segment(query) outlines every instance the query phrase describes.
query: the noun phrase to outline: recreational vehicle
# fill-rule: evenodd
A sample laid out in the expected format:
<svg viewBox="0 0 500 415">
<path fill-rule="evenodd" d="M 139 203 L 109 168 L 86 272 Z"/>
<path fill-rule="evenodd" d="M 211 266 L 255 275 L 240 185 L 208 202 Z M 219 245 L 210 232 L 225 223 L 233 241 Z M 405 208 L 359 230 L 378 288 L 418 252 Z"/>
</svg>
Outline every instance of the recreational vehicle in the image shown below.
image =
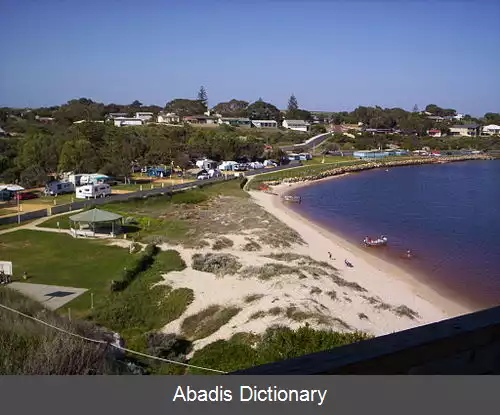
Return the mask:
<svg viewBox="0 0 500 415">
<path fill-rule="evenodd" d="M 45 191 L 44 192 L 46 195 L 55 196 L 60 194 L 71 193 L 75 191 L 75 186 L 72 182 L 52 181 L 54 182 L 47 183 L 45 187 Z"/>
<path fill-rule="evenodd" d="M 93 198 L 98 198 L 109 196 L 111 195 L 111 187 L 107 184 L 89 184 L 76 188 L 76 198 L 82 199 Z"/>
</svg>

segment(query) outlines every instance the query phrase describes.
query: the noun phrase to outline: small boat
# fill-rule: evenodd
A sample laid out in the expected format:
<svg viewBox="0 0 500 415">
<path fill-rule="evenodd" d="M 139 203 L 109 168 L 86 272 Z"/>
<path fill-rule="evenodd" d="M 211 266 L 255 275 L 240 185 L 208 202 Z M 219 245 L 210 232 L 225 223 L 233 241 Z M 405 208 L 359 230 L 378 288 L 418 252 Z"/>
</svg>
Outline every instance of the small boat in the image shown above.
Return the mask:
<svg viewBox="0 0 500 415">
<path fill-rule="evenodd" d="M 374 239 L 367 237 L 364 238 L 363 242 L 365 245 L 366 246 L 382 246 L 387 245 L 388 241 L 388 238 L 385 236 L 380 236 L 379 238 L 375 239 Z"/>
<path fill-rule="evenodd" d="M 289 202 L 301 203 L 301 198 L 302 197 L 298 196 L 285 195 L 284 197 L 283 195 L 283 200 Z"/>
</svg>

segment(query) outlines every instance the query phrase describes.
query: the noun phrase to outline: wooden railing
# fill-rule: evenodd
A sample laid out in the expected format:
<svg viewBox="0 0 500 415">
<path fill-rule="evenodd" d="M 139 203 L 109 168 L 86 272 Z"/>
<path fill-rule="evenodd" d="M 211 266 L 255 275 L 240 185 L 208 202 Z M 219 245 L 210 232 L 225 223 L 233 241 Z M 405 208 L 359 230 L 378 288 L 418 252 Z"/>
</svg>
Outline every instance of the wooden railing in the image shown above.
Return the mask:
<svg viewBox="0 0 500 415">
<path fill-rule="evenodd" d="M 260 366 L 232 373 L 246 375 L 306 375 L 347 374 L 356 375 L 423 374 L 457 375 L 474 374 L 500 374 L 500 306 L 481 311 L 387 335 L 322 352 Z"/>
</svg>

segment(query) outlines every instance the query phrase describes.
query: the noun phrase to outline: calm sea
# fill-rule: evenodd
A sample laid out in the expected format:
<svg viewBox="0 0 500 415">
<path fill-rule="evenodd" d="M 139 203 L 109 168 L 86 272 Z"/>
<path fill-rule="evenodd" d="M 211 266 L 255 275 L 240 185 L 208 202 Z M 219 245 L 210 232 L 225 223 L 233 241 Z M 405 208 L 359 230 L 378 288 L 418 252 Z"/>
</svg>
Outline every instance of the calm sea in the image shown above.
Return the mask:
<svg viewBox="0 0 500 415">
<path fill-rule="evenodd" d="M 381 248 L 366 248 L 369 252 L 413 271 L 428 284 L 449 297 L 464 301 L 473 307 L 482 308 L 500 304 L 500 160 L 490 161 L 474 161 L 443 164 L 392 168 L 387 172 L 383 169 L 363 172 L 297 189 L 291 193 L 302 196 L 302 204 L 292 206 L 299 213 L 343 236 L 352 242 L 360 244 L 365 236 L 375 237 L 383 234 L 389 237 L 389 246 Z M 409 260 L 404 255 L 407 249 L 411 249 L 414 256 Z"/>
</svg>

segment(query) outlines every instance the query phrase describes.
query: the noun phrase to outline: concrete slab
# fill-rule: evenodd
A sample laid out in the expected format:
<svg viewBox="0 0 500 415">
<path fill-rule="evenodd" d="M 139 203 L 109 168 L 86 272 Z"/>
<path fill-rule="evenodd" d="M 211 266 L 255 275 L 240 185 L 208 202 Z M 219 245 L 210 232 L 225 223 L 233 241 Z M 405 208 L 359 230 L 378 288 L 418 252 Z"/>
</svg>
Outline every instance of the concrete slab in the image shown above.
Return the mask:
<svg viewBox="0 0 500 415">
<path fill-rule="evenodd" d="M 87 289 L 70 287 L 65 287 L 52 285 L 36 284 L 29 283 L 13 282 L 8 287 L 14 289 L 31 298 L 41 303 L 46 307 L 53 310 L 58 309 L 87 291 Z"/>
</svg>

